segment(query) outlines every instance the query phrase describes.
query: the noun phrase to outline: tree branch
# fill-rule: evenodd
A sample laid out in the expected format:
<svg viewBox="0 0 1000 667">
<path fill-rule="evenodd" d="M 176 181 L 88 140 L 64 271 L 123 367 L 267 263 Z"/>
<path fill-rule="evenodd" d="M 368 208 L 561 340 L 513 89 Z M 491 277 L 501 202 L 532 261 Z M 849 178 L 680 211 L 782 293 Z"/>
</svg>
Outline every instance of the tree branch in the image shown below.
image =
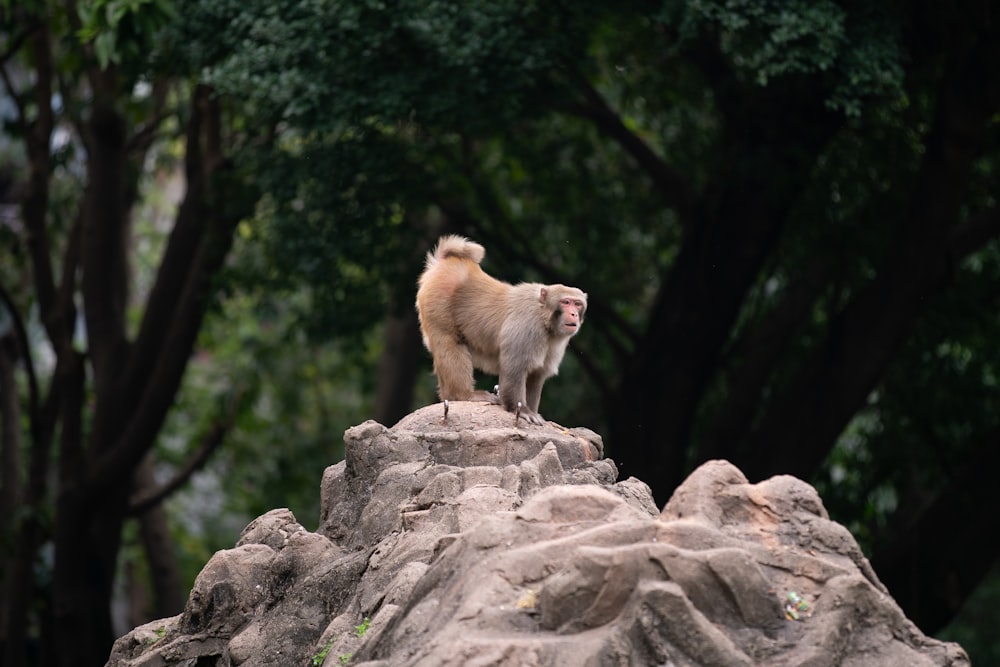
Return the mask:
<svg viewBox="0 0 1000 667">
<path fill-rule="evenodd" d="M 583 95 L 584 102 L 570 107 L 568 111 L 572 114 L 590 121 L 606 135 L 622 146 L 648 176 L 662 196 L 676 211 L 683 226 L 687 227 L 695 221 L 698 198 L 691 183 L 659 157 L 648 144 L 627 128 L 618 115 L 584 76 L 578 74 L 575 78 L 577 87 Z"/>
<path fill-rule="evenodd" d="M 7 42 L 6 47 L 0 55 L 0 67 L 6 64 L 6 62 L 14 56 L 28 38 L 38 30 L 44 26 L 44 22 L 32 16 L 25 29 L 19 32 Z M 20 11 L 18 21 L 25 21 L 26 17 L 23 11 Z M 8 76 L 4 70 L 3 76 L 5 80 Z"/>
<path fill-rule="evenodd" d="M 749 430 L 759 405 L 761 390 L 786 352 L 788 344 L 796 330 L 804 323 L 833 270 L 833 263 L 829 259 L 812 264 L 802 277 L 793 282 L 777 307 L 761 319 L 736 342 L 728 356 L 738 359 L 736 367 L 729 372 L 726 382 L 728 390 L 722 403 L 712 416 L 711 425 L 699 444 L 699 459 L 728 458 L 743 433 Z"/>
<path fill-rule="evenodd" d="M 0 299 L 3 303 L 12 321 L 19 354 L 23 361 L 28 381 L 29 394 L 28 409 L 30 428 L 33 442 L 40 442 L 42 416 L 40 412 L 40 396 L 37 378 L 25 325 L 20 313 L 6 289 L 0 284 Z"/>
<path fill-rule="evenodd" d="M 198 439 L 199 443 L 196 449 L 186 462 L 166 484 L 154 489 L 143 489 L 129 499 L 128 514 L 134 516 L 140 515 L 153 506 L 161 502 L 187 483 L 193 474 L 202 469 L 211 456 L 222 443 L 235 424 L 243 399 L 243 391 L 237 391 L 236 395 L 230 398 L 224 414 L 214 420 Z"/>
<path fill-rule="evenodd" d="M 187 187 L 153 285 L 148 297 L 143 316 L 128 365 L 124 371 L 122 384 L 126 392 L 136 395 L 144 384 L 165 343 L 170 326 L 178 315 L 179 302 L 192 268 L 192 261 L 207 231 L 205 203 L 205 190 L 210 174 L 206 173 L 206 164 L 202 145 L 204 120 L 210 89 L 199 85 L 194 92 L 186 132 L 185 174 Z"/>
<path fill-rule="evenodd" d="M 83 205 L 84 209 L 81 262 L 83 304 L 89 348 L 93 359 L 94 378 L 99 404 L 106 406 L 113 402 L 111 392 L 125 359 L 126 258 L 127 200 L 125 174 L 128 169 L 125 149 L 126 135 L 126 121 L 119 112 L 109 105 L 97 103 L 89 120 L 90 151 L 88 155 L 88 181 Z"/>
<path fill-rule="evenodd" d="M 157 137 L 157 133 L 162 124 L 169 116 L 170 112 L 165 108 L 168 90 L 168 85 L 164 80 L 158 79 L 154 82 L 150 97 L 152 104 L 152 109 L 150 113 L 150 119 L 137 128 L 128 142 L 127 149 L 130 152 L 146 153 Z"/>
<path fill-rule="evenodd" d="M 191 256 L 182 258 L 186 273 L 183 277 L 183 286 L 178 296 L 167 298 L 168 305 L 176 299 L 172 315 L 156 338 L 163 343 L 156 349 L 148 348 L 146 354 L 155 352 L 155 358 L 138 361 L 136 365 L 151 366 L 148 376 L 133 378 L 134 386 L 141 388 L 141 396 L 125 427 L 108 452 L 96 461 L 88 481 L 88 491 L 98 494 L 115 479 L 134 470 L 151 446 L 176 395 L 203 320 L 211 294 L 211 281 L 222 265 L 232 243 L 234 230 L 239 221 L 251 213 L 255 199 L 237 179 L 231 165 L 223 163 L 216 168 L 205 165 L 199 173 L 212 184 L 204 190 L 203 198 L 191 203 L 205 230 Z M 221 145 L 219 136 L 221 111 L 217 101 L 206 97 L 202 98 L 206 115 L 214 117 L 216 122 L 206 123 L 207 133 L 204 140 L 210 156 Z"/>
<path fill-rule="evenodd" d="M 25 114 L 24 103 L 14 92 L 4 72 L 5 84 L 17 102 L 19 112 L 18 121 L 23 131 L 30 164 L 27 190 L 21 206 L 27 232 L 27 243 L 32 261 L 33 278 L 42 322 L 51 341 L 57 346 L 66 333 L 66 323 L 60 319 L 55 297 L 55 284 L 52 266 L 50 241 L 46 222 L 49 202 L 49 180 L 51 176 L 50 142 L 54 124 L 51 83 L 52 75 L 52 58 L 48 26 L 42 25 L 31 37 L 32 56 L 36 62 L 35 103 L 38 109 L 36 119 L 31 123 Z"/>
</svg>

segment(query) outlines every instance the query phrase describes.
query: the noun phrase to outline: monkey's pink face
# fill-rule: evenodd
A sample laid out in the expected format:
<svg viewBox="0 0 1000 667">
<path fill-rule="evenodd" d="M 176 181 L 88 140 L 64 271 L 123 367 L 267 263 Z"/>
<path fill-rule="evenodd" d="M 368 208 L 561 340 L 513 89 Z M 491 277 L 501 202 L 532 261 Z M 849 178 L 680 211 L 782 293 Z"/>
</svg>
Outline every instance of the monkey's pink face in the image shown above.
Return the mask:
<svg viewBox="0 0 1000 667">
<path fill-rule="evenodd" d="M 559 302 L 561 317 L 560 325 L 563 332 L 568 335 L 575 335 L 579 329 L 582 323 L 586 305 L 581 299 L 570 297 L 563 297 Z"/>
</svg>

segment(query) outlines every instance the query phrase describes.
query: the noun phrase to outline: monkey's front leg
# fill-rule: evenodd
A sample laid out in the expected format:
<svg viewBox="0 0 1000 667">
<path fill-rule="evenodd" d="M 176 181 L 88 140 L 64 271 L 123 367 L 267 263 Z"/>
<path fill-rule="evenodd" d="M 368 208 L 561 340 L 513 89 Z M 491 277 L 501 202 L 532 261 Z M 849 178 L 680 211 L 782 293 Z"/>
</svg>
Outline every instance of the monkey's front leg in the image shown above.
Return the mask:
<svg viewBox="0 0 1000 667">
<path fill-rule="evenodd" d="M 509 380 L 501 379 L 499 394 L 499 401 L 506 410 L 517 415 L 528 423 L 536 425 L 544 425 L 546 421 L 528 402 L 526 395 L 525 382 L 526 378 L 520 378 L 520 383 L 516 377 Z"/>
</svg>

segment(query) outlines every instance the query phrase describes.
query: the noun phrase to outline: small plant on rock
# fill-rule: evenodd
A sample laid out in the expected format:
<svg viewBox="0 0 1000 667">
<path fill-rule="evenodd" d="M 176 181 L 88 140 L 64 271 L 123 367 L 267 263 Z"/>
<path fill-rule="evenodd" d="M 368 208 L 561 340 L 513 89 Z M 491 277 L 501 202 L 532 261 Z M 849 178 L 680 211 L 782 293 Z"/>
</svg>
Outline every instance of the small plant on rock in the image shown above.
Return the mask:
<svg viewBox="0 0 1000 667">
<path fill-rule="evenodd" d="M 332 637 L 321 650 L 312 656 L 310 664 L 314 667 L 318 667 L 323 664 L 328 653 L 334 642 L 337 637 Z"/>
</svg>

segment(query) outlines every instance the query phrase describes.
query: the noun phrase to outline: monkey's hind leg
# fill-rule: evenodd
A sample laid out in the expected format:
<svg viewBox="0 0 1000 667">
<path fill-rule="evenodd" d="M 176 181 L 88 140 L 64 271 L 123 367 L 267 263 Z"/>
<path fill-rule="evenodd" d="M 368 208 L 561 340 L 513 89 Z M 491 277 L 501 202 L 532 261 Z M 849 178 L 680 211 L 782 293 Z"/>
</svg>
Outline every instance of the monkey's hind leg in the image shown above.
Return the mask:
<svg viewBox="0 0 1000 667">
<path fill-rule="evenodd" d="M 432 338 L 432 344 L 434 364 L 434 372 L 438 379 L 438 395 L 441 400 L 458 401 L 464 401 L 473 400 L 474 390 L 474 372 L 471 354 L 466 346 L 445 336 Z"/>
</svg>

